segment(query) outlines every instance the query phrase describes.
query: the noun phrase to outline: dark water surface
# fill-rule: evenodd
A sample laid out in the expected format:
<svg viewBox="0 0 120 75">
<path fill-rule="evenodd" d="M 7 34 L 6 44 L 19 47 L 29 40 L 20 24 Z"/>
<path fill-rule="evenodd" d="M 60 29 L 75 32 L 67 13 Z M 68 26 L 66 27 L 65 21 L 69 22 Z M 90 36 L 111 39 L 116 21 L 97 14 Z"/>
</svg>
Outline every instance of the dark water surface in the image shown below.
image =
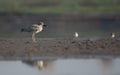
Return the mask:
<svg viewBox="0 0 120 75">
<path fill-rule="evenodd" d="M 0 75 L 120 75 L 120 59 L 116 58 L 118 59 L 57 59 L 51 60 L 53 59 L 49 60 L 45 59 L 46 60 L 33 60 L 35 61 L 30 60 L 18 61 L 19 60 L 13 61 L 0 61 Z"/>
</svg>

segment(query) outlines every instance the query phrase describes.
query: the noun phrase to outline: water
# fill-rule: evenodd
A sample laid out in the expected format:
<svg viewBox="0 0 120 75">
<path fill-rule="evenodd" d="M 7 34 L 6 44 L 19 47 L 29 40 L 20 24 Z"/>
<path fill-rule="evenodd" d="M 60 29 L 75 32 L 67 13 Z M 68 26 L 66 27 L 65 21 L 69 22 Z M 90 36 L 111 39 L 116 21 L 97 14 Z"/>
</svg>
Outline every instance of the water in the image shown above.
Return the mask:
<svg viewBox="0 0 120 75">
<path fill-rule="evenodd" d="M 41 60 L 31 61 L 33 60 L 25 61 L 0 61 L 0 75 L 120 75 L 120 59 L 58 59 L 56 60 Z"/>
</svg>

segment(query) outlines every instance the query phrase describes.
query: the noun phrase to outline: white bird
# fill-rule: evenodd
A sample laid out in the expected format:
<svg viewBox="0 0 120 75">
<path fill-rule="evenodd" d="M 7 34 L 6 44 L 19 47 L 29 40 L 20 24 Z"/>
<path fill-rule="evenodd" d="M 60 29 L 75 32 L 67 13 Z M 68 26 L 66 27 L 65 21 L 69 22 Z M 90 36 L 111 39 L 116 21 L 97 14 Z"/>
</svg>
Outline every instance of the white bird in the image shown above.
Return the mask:
<svg viewBox="0 0 120 75">
<path fill-rule="evenodd" d="M 26 28 L 22 28 L 21 31 L 24 32 L 32 32 L 32 38 L 33 42 L 36 42 L 35 35 L 43 30 L 44 27 L 47 27 L 47 25 L 46 25 L 42 22 L 38 23 L 40 24 L 34 24 L 30 27 Z"/>
<path fill-rule="evenodd" d="M 75 32 L 74 37 L 78 38 L 77 37 L 79 36 L 78 32 Z"/>
<path fill-rule="evenodd" d="M 116 36 L 115 37 L 115 32 L 112 32 L 111 34 L 111 38 L 115 38 Z"/>
</svg>

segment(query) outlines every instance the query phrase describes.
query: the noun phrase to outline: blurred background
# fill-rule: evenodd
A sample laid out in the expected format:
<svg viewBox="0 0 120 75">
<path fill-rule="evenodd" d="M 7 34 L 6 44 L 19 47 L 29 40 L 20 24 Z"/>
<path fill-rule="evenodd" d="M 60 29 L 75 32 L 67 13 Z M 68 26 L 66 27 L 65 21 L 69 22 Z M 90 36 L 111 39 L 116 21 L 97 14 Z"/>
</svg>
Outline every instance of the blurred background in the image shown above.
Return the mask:
<svg viewBox="0 0 120 75">
<path fill-rule="evenodd" d="M 44 38 L 44 37 L 49 38 L 55 38 L 59 37 L 61 38 L 70 37 L 74 37 L 74 33 L 77 32 L 78 32 L 80 37 L 109 37 L 111 33 L 111 32 L 115 32 L 120 33 L 120 0 L 0 0 L 0 37 L 15 37 L 19 38 L 26 37 L 31 37 L 31 34 L 29 33 L 24 33 L 20 32 L 20 30 L 22 27 L 26 27 L 36 23 L 36 24 L 40 22 L 41 21 L 45 22 L 46 25 L 48 25 L 48 28 L 45 28 L 44 31 L 38 34 L 37 37 Z"/>
</svg>

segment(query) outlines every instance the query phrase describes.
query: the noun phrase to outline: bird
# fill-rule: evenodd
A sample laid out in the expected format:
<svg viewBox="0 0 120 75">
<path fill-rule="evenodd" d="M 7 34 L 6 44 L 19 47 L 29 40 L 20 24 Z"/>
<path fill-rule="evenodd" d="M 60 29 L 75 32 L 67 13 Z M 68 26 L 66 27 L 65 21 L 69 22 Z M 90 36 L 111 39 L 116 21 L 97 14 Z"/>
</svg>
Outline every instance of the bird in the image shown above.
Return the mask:
<svg viewBox="0 0 120 75">
<path fill-rule="evenodd" d="M 111 34 L 111 38 L 115 38 L 116 36 L 115 32 L 112 32 Z"/>
<path fill-rule="evenodd" d="M 118 32 L 112 32 L 111 35 L 112 40 L 113 39 L 117 39 L 118 40 L 119 39 L 120 41 L 120 33 Z"/>
<path fill-rule="evenodd" d="M 31 26 L 26 28 L 22 28 L 21 31 L 22 32 L 32 32 L 32 40 L 33 42 L 37 42 L 35 38 L 35 35 L 39 33 L 43 30 L 44 27 L 46 27 L 48 26 L 43 23 L 45 22 L 39 22 L 38 24 L 34 24 Z"/>
<path fill-rule="evenodd" d="M 79 35 L 78 32 L 75 32 L 74 36 L 76 39 Z"/>
</svg>

